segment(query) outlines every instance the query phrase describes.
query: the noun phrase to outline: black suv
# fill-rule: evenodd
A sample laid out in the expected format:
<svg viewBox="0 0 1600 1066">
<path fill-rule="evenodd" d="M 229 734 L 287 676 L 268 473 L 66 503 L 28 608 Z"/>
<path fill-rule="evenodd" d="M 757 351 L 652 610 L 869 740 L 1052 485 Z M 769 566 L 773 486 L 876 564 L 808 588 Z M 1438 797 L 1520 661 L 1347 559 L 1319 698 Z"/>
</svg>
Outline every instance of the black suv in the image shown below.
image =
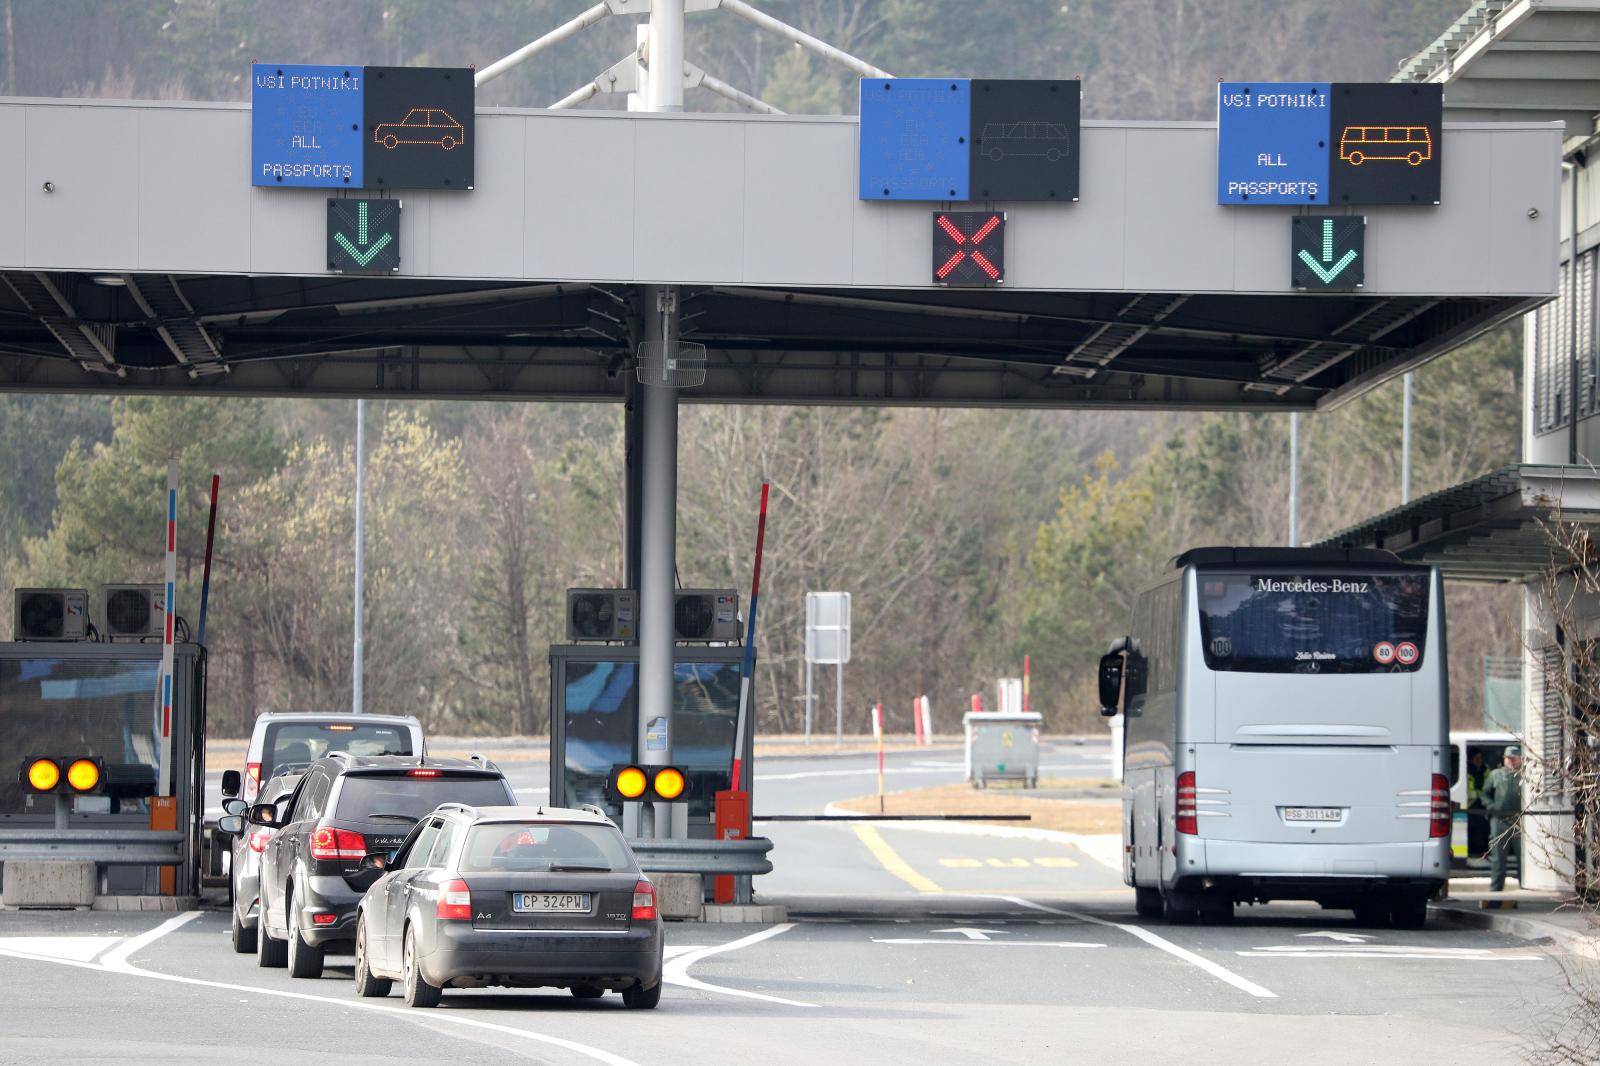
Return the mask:
<svg viewBox="0 0 1600 1066">
<path fill-rule="evenodd" d="M 258 804 L 248 811 L 251 824 L 278 829 L 261 854 L 258 964 L 264 967 L 288 966 L 293 977 L 319 977 L 326 952 L 348 952 L 354 947 L 356 903 L 378 875 L 366 856 L 389 853 L 400 846 L 420 820 L 446 802 L 483 806 L 515 805 L 513 790 L 497 767 L 477 756 L 467 760 L 404 756 L 356 756 L 338 751 L 311 763 L 292 795 L 276 803 Z"/>
</svg>

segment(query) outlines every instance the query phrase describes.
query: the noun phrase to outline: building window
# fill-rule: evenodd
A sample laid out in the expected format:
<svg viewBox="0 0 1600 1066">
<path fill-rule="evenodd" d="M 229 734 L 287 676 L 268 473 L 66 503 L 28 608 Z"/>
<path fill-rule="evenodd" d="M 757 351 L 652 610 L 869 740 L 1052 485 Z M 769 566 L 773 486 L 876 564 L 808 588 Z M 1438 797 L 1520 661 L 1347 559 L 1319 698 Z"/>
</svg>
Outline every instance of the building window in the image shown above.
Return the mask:
<svg viewBox="0 0 1600 1066">
<path fill-rule="evenodd" d="M 1564 262 L 1560 268 L 1556 299 L 1540 307 L 1529 317 L 1528 326 L 1533 332 L 1533 381 L 1531 417 L 1537 434 L 1549 433 L 1567 426 L 1569 411 L 1571 333 L 1571 296 L 1569 266 Z M 1579 418 L 1600 413 L 1600 401 L 1596 387 L 1596 260 L 1597 250 L 1591 250 L 1578 257 L 1577 340 L 1579 359 Z"/>
</svg>

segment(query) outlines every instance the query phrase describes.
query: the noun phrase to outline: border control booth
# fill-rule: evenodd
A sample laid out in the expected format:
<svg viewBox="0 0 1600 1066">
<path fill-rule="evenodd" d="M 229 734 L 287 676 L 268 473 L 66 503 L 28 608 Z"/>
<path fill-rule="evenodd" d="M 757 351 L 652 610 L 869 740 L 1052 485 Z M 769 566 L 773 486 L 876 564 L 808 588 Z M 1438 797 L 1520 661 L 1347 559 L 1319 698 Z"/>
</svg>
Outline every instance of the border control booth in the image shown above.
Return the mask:
<svg viewBox="0 0 1600 1066">
<path fill-rule="evenodd" d="M 80 906 L 117 896 L 197 896 L 199 888 L 200 820 L 203 804 L 203 731 L 204 653 L 197 644 L 176 644 L 170 737 L 170 787 L 162 788 L 162 721 L 156 694 L 162 654 L 161 643 L 36 642 L 0 643 L 0 743 L 6 763 L 0 767 L 0 883 L 20 863 L 92 863 L 94 884 L 72 902 Z M 50 794 L 36 792 L 26 785 L 24 762 L 37 758 L 97 760 L 104 782 L 87 794 L 73 794 L 64 781 Z M 12 902 L 21 886 L 13 883 L 5 897 Z"/>
</svg>

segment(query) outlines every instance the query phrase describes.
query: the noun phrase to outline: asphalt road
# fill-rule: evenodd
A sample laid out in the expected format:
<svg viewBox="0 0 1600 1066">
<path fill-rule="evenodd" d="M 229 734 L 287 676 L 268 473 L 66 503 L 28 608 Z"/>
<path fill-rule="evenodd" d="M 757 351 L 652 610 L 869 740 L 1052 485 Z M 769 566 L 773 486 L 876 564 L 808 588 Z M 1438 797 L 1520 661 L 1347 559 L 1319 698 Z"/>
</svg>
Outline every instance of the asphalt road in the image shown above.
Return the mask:
<svg viewBox="0 0 1600 1066">
<path fill-rule="evenodd" d="M 757 882 L 758 893 L 790 905 L 791 922 L 770 928 L 677 924 L 668 927 L 668 986 L 658 1011 L 626 1012 L 617 996 L 581 1003 L 563 992 L 450 991 L 437 1011 L 407 1011 L 398 1000 L 357 1001 L 346 959 L 336 958 L 321 981 L 297 981 L 228 950 L 226 916 L 214 911 L 178 916 L 0 912 L 0 1062 L 249 1060 L 266 1053 L 279 1062 L 504 1062 L 690 1064 L 745 1060 L 770 1063 L 1168 1062 L 1402 1062 L 1519 1054 L 1561 1023 L 1569 969 L 1595 976 L 1594 966 L 1499 933 L 1433 928 L 1416 932 L 1362 930 L 1345 913 L 1282 905 L 1242 909 L 1235 924 L 1218 927 L 1174 927 L 1137 921 L 1118 874 L 1085 849 L 1054 839 L 809 823 L 768 823 L 777 871 Z M 760 759 L 755 772 L 758 813 L 820 813 L 830 802 L 872 791 L 876 772 L 871 756 Z M 959 752 L 894 753 L 886 775 L 891 790 L 961 780 Z M 1060 744 L 1043 755 L 1047 775 L 1095 776 L 1107 770 L 1106 746 Z M 520 795 L 536 803 L 547 784 L 543 764 L 507 764 Z"/>
</svg>

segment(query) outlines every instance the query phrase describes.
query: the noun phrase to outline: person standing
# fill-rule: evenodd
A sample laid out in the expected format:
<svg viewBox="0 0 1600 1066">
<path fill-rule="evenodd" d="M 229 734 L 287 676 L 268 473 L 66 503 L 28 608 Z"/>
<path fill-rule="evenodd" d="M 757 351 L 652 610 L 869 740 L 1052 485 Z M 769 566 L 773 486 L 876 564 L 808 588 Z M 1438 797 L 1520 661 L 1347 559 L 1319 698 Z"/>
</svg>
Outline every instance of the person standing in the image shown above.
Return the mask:
<svg viewBox="0 0 1600 1066">
<path fill-rule="evenodd" d="M 1481 794 L 1484 807 L 1489 817 L 1490 890 L 1496 892 L 1503 891 L 1506 873 L 1507 857 L 1511 849 L 1516 846 L 1517 822 L 1521 801 L 1520 771 L 1522 760 L 1519 746 L 1513 745 L 1505 748 L 1503 764 L 1488 773 Z"/>
</svg>

